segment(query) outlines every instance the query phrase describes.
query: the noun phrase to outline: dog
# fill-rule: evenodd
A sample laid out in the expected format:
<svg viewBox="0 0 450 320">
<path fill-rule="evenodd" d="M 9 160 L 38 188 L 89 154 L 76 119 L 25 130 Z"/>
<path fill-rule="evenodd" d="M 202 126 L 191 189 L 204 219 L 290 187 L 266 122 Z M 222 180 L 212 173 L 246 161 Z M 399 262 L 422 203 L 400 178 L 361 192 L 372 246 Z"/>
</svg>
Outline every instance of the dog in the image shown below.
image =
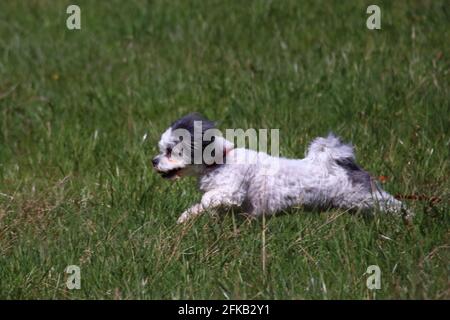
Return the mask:
<svg viewBox="0 0 450 320">
<path fill-rule="evenodd" d="M 215 124 L 198 113 L 191 113 L 175 121 L 162 135 L 158 144 L 160 153 L 152 159 L 153 168 L 164 178 L 173 180 L 185 176 L 198 176 L 199 187 L 203 194 L 200 201 L 182 213 L 177 222 L 182 223 L 204 212 L 215 212 L 212 209 L 238 207 L 245 214 L 252 216 L 271 215 L 295 206 L 324 209 L 335 208 L 366 213 L 372 213 L 378 210 L 387 213 L 402 214 L 408 218 L 412 215 L 402 203 L 383 190 L 371 176 L 356 163 L 353 147 L 331 133 L 326 137 L 318 137 L 311 142 L 303 159 L 290 159 L 272 156 L 266 153 L 243 148 L 236 148 L 233 143 L 216 134 L 205 140 L 206 131 L 215 129 Z M 202 159 L 193 162 L 193 154 L 208 148 L 215 150 L 216 154 L 211 152 L 213 159 Z M 194 141 L 195 133 L 200 134 L 200 141 Z M 179 130 L 189 134 L 180 135 Z M 216 151 L 222 156 L 222 162 Z"/>
</svg>

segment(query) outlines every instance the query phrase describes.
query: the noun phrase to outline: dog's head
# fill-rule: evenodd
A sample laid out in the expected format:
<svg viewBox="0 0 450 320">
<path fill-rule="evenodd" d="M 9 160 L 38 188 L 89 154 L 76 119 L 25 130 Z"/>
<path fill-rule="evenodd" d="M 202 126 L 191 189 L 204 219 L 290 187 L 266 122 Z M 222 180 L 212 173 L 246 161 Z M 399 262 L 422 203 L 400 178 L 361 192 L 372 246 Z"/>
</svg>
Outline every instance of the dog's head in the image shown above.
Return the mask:
<svg viewBox="0 0 450 320">
<path fill-rule="evenodd" d="M 223 163 L 223 155 L 234 146 L 231 143 L 222 138 L 221 133 L 215 127 L 214 122 L 208 120 L 198 113 L 191 113 L 175 121 L 162 135 L 158 144 L 160 154 L 152 159 L 152 163 L 156 171 L 162 175 L 162 177 L 169 179 L 175 179 L 187 175 L 192 175 L 201 174 L 206 167 L 211 165 Z"/>
</svg>

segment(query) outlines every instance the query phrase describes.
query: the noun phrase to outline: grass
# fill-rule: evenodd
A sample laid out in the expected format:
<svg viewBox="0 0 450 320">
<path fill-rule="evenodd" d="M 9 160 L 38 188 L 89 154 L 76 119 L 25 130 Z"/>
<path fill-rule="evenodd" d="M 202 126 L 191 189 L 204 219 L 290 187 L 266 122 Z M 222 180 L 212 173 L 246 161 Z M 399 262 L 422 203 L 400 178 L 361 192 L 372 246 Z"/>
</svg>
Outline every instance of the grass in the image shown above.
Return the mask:
<svg viewBox="0 0 450 320">
<path fill-rule="evenodd" d="M 66 30 L 66 8 L 72 1 L 3 1 L 0 8 L 0 298 L 47 299 L 380 299 L 449 299 L 450 115 L 449 96 L 450 8 L 446 1 L 377 1 L 382 11 L 382 30 L 370 31 L 365 26 L 369 1 L 107 1 L 76 1 L 81 8 L 82 30 Z M 385 216 L 369 219 L 339 211 L 313 213 L 297 209 L 291 214 L 260 221 L 247 221 L 232 212 L 220 219 L 204 216 L 183 227 L 174 224 L 179 214 L 200 197 L 194 180 L 188 179 L 172 184 L 153 173 L 149 159 L 156 154 L 158 137 L 173 119 L 195 110 L 220 121 L 219 128 L 280 128 L 281 155 L 301 158 L 308 141 L 331 130 L 355 144 L 359 163 L 373 174 L 387 177 L 383 188 L 394 194 L 423 194 L 440 198 L 441 202 L 407 201 L 417 215 L 412 226 L 406 227 L 399 218 Z M 365 287 L 367 266 L 380 265 L 383 288 L 372 292 Z M 67 290 L 65 267 L 74 264 L 81 267 L 81 290 Z"/>
</svg>

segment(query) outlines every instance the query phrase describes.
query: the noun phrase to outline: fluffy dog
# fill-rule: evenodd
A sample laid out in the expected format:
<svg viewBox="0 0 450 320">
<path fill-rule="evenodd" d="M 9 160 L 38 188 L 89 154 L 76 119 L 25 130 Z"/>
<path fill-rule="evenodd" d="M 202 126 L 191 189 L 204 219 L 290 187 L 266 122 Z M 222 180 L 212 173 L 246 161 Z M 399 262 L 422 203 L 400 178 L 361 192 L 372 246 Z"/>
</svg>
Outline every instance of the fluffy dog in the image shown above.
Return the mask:
<svg viewBox="0 0 450 320">
<path fill-rule="evenodd" d="M 310 144 L 304 159 L 290 159 L 270 156 L 266 153 L 242 148 L 235 148 L 234 144 L 218 135 L 204 139 L 205 132 L 214 128 L 214 123 L 196 113 L 191 113 L 176 121 L 163 133 L 159 142 L 160 153 L 152 161 L 154 167 L 164 178 L 174 179 L 187 175 L 193 175 L 198 177 L 200 189 L 203 193 L 201 201 L 182 213 L 177 222 L 182 223 L 193 217 L 211 209 L 222 207 L 238 207 L 245 213 L 252 216 L 269 215 L 279 212 L 295 205 L 299 205 L 309 208 L 340 208 L 345 210 L 369 213 L 379 210 L 388 213 L 402 213 L 409 218 L 410 213 L 403 207 L 402 203 L 380 188 L 368 173 L 356 164 L 353 148 L 332 134 L 314 139 Z M 217 156 L 212 151 L 215 160 L 211 162 L 204 159 L 193 163 L 193 154 L 199 150 L 204 151 L 208 146 L 223 151 L 223 161 L 217 161 Z M 200 124 L 201 141 L 193 141 L 197 124 Z M 189 136 L 180 136 L 179 130 L 189 132 Z"/>
</svg>

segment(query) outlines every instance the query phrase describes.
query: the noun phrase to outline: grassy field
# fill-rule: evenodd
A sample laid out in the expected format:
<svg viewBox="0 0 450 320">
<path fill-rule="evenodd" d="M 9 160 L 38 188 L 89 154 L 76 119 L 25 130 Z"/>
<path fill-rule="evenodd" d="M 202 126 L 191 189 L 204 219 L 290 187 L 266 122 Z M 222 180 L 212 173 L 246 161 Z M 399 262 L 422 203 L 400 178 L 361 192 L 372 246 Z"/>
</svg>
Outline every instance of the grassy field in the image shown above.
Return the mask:
<svg viewBox="0 0 450 320">
<path fill-rule="evenodd" d="M 377 1 L 382 11 L 381 30 L 366 29 L 366 9 L 373 1 L 101 1 L 76 1 L 81 8 L 81 31 L 69 31 L 66 27 L 66 7 L 75 1 L 32 1 L 3 1 L 0 5 L 0 298 L 93 299 L 395 299 L 449 299 L 450 193 L 450 111 L 449 96 L 450 10 L 449 1 Z M 439 198 L 441 202 L 406 201 L 416 214 L 413 226 L 407 226 L 398 218 L 385 216 L 369 219 L 339 211 L 316 213 L 296 209 L 293 213 L 265 220 L 247 221 L 233 211 L 221 218 L 204 216 L 182 227 L 175 224 L 179 214 L 200 197 L 193 178 L 171 184 L 153 172 L 150 160 L 157 152 L 157 139 L 171 121 L 194 110 L 219 121 L 219 128 L 280 128 L 281 155 L 301 158 L 310 139 L 332 131 L 355 144 L 359 163 L 376 176 L 384 176 L 383 188 L 394 194 L 422 194 Z M 81 269 L 81 290 L 67 290 L 65 267 L 77 264 Z M 366 288 L 367 266 L 378 265 L 382 272 L 380 290 L 371 291 Z"/>
</svg>

